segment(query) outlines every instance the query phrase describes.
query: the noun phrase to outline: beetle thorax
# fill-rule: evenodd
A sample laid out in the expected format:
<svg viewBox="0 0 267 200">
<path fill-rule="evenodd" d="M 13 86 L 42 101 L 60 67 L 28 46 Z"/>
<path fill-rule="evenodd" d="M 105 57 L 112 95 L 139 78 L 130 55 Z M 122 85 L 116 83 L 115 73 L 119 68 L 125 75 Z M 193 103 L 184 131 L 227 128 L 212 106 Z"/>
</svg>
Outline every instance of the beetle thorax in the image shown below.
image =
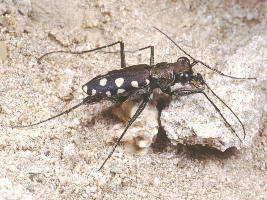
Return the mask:
<svg viewBox="0 0 267 200">
<path fill-rule="evenodd" d="M 174 85 L 175 81 L 175 76 L 173 72 L 173 64 L 171 63 L 162 62 L 155 65 L 152 69 L 151 77 L 153 85 L 150 86 L 153 88 L 160 88 L 163 90 L 165 90 L 171 86 Z"/>
<path fill-rule="evenodd" d="M 163 63 L 159 63 L 155 65 L 154 69 L 153 78 L 158 79 L 170 79 L 170 80 L 174 79 L 173 71 L 173 67 L 171 63 L 161 62 Z"/>
</svg>

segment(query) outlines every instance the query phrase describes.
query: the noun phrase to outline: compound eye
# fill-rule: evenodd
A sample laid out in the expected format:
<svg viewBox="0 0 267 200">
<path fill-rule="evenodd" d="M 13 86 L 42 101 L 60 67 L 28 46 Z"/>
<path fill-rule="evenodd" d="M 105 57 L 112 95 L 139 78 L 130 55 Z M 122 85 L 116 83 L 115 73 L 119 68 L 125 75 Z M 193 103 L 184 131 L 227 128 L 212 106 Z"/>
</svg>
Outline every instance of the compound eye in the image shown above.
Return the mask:
<svg viewBox="0 0 267 200">
<path fill-rule="evenodd" d="M 190 77 L 188 73 L 182 73 L 180 74 L 179 75 L 179 81 L 184 84 L 185 83 L 187 83 L 189 81 Z"/>
</svg>

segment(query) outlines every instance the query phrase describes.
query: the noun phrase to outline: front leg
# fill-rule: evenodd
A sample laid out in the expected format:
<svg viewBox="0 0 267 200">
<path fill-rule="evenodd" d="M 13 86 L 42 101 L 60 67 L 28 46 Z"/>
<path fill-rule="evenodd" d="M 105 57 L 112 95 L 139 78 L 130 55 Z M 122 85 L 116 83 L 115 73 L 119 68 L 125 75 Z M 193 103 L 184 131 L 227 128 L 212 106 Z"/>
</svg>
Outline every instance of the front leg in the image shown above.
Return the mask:
<svg viewBox="0 0 267 200">
<path fill-rule="evenodd" d="M 169 95 L 172 96 L 186 96 L 198 93 L 203 93 L 203 89 L 195 89 L 191 90 L 176 90 L 172 92 L 171 91 Z"/>
</svg>

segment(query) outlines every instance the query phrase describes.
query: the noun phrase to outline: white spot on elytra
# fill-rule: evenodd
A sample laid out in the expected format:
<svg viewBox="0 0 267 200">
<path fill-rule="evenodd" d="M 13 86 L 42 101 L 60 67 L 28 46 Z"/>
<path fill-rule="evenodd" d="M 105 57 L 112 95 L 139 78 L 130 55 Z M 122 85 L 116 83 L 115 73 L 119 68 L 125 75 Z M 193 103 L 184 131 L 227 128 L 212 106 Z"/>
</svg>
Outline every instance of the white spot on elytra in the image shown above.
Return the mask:
<svg viewBox="0 0 267 200">
<path fill-rule="evenodd" d="M 122 78 L 117 78 L 115 81 L 115 83 L 117 87 L 121 87 L 124 82 L 124 79 Z"/>
<path fill-rule="evenodd" d="M 146 80 L 147 86 L 150 82 L 147 78 Z"/>
<path fill-rule="evenodd" d="M 132 87 L 138 88 L 139 86 L 138 87 L 138 82 L 136 81 L 132 81 L 131 83 Z"/>
<path fill-rule="evenodd" d="M 107 96 L 111 96 L 111 92 L 109 91 L 107 91 L 106 94 Z"/>
<path fill-rule="evenodd" d="M 99 83 L 101 86 L 105 86 L 107 82 L 107 79 L 106 78 L 102 78 Z"/>
<path fill-rule="evenodd" d="M 125 90 L 123 89 L 118 89 L 117 92 L 117 94 L 125 92 Z"/>
<path fill-rule="evenodd" d="M 92 93 L 92 96 L 96 94 L 96 90 L 94 88 L 91 93 Z"/>
</svg>

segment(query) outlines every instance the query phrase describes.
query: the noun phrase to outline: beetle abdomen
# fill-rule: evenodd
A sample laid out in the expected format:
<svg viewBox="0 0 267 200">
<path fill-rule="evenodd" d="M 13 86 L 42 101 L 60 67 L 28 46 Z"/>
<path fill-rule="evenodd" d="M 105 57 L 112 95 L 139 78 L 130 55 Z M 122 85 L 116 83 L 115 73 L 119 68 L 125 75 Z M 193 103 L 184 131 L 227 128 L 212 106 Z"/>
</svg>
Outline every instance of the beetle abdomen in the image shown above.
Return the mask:
<svg viewBox="0 0 267 200">
<path fill-rule="evenodd" d="M 107 73 L 108 74 L 98 76 L 91 80 L 83 86 L 83 91 L 89 95 L 91 96 L 99 93 L 104 94 L 108 95 L 106 96 L 111 96 L 115 95 L 145 87 L 146 86 L 150 83 L 149 79 L 150 73 L 150 66 L 143 64 L 141 65 L 131 66 L 131 68 L 126 68 L 119 70 L 114 70 Z"/>
</svg>

